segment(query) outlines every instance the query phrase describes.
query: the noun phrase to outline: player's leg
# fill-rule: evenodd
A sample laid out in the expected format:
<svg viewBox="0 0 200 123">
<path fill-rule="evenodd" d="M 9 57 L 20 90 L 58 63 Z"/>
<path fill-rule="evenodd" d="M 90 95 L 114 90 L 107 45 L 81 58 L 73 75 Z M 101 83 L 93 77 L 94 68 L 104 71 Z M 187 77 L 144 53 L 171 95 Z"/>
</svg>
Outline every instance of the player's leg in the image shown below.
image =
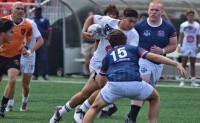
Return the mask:
<svg viewBox="0 0 200 123">
<path fill-rule="evenodd" d="M 160 102 L 160 98 L 158 93 L 154 88 L 154 90 L 150 96 L 149 96 L 147 100 L 149 101 L 149 110 L 148 115 L 149 119 L 149 123 L 157 123 L 158 121 L 159 114 Z"/>
<path fill-rule="evenodd" d="M 96 98 L 94 102 L 90 108 L 85 115 L 82 123 L 93 123 L 97 114 L 99 113 L 97 112 L 100 112 L 104 106 L 108 105 L 107 104 L 102 98 L 100 94 L 101 93 L 99 93 Z"/>
<path fill-rule="evenodd" d="M 183 56 L 182 54 L 182 64 L 183 68 L 187 69 L 186 68 L 187 63 L 188 59 L 188 56 Z M 185 80 L 182 76 L 180 79 L 180 86 L 184 86 L 185 82 Z"/>
<path fill-rule="evenodd" d="M 191 70 L 190 68 L 191 78 L 191 86 L 193 87 L 197 87 L 200 85 L 196 83 L 196 76 L 195 78 L 196 74 L 195 64 L 196 62 L 196 57 L 190 57 L 190 66 Z"/>
<path fill-rule="evenodd" d="M 9 100 L 9 99 L 13 99 L 14 98 L 15 86 L 17 77 L 19 73 L 19 70 L 15 68 L 12 68 L 8 69 L 8 82 L 4 91 L 4 95 L 2 99 L 0 112 L 0 116 L 3 117 L 6 115 L 4 114 L 6 106 Z"/>
<path fill-rule="evenodd" d="M 77 107 L 77 106 L 81 104 L 94 92 L 100 88 L 98 84 L 90 77 L 88 81 L 81 91 L 73 96 L 66 104 L 59 109 L 59 116 L 62 117 L 65 113 L 69 112 L 73 109 Z M 61 119 L 57 117 L 56 116 L 57 113 L 58 115 L 57 110 L 51 119 L 50 118 L 50 123 L 53 123 L 57 121 L 57 119 Z"/>
<path fill-rule="evenodd" d="M 20 111 L 28 111 L 28 103 L 27 105 L 28 101 L 28 98 L 30 90 L 30 82 L 32 75 L 32 73 L 22 73 L 22 103 L 20 109 Z"/>
</svg>

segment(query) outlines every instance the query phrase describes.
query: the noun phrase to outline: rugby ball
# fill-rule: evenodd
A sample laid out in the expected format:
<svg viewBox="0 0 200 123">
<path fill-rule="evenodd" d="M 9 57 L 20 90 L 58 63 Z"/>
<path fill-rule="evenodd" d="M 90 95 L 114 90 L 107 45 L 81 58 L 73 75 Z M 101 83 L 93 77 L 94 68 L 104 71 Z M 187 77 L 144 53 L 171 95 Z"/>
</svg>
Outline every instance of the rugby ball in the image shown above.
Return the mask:
<svg viewBox="0 0 200 123">
<path fill-rule="evenodd" d="M 93 38 L 98 40 L 99 39 L 103 36 L 103 27 L 101 25 L 97 24 L 93 24 L 89 26 L 87 32 L 90 33 Z"/>
</svg>

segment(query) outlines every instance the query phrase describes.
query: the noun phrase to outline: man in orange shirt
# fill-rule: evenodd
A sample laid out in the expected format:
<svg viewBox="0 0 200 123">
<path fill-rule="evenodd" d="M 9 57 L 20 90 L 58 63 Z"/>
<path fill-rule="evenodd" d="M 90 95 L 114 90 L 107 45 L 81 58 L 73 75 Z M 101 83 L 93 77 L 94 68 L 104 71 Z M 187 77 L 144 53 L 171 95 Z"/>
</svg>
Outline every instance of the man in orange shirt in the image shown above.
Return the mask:
<svg viewBox="0 0 200 123">
<path fill-rule="evenodd" d="M 0 46 L 4 43 L 9 43 L 11 40 L 13 36 L 13 26 L 14 26 L 12 21 L 7 19 L 0 19 Z M 0 51 L 1 53 L 1 49 L 0 47 Z"/>
<path fill-rule="evenodd" d="M 8 16 L 2 17 L 4 18 L 12 20 L 14 23 L 14 35 L 12 41 L 9 43 L 4 44 L 1 46 L 2 50 L 0 53 L 0 79 L 1 81 L 4 73 L 5 75 L 6 71 L 8 75 L 8 82 L 6 87 L 5 88 L 4 92 L 4 96 L 3 96 L 0 108 L 0 117 L 4 117 L 5 116 L 4 112 L 9 99 L 13 99 L 14 95 L 16 80 L 19 73 L 20 65 L 20 59 L 21 53 L 26 54 L 27 50 L 27 47 L 29 43 L 32 38 L 32 26 L 30 22 L 23 18 L 24 16 L 24 6 L 22 2 L 17 2 L 13 4 L 12 9 L 12 14 Z M 25 37 L 27 40 L 26 46 L 23 47 L 23 43 Z"/>
</svg>

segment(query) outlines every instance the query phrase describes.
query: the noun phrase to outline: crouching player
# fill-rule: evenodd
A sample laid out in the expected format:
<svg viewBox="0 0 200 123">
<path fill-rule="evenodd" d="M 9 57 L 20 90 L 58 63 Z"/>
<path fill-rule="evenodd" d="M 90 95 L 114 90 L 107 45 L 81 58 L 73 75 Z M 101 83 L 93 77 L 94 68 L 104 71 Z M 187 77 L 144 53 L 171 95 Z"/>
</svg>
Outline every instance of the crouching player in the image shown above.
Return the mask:
<svg viewBox="0 0 200 123">
<path fill-rule="evenodd" d="M 118 30 L 114 30 L 108 34 L 107 39 L 110 43 L 113 49 L 109 51 L 103 60 L 100 75 L 97 75 L 95 78 L 99 80 L 104 79 L 107 77 L 108 81 L 104 87 L 103 87 L 92 105 L 88 111 L 84 116 L 83 123 L 93 123 L 95 118 L 97 114 L 101 109 L 107 105 L 111 104 L 121 98 L 128 98 L 136 100 L 149 100 L 149 123 L 157 123 L 158 118 L 159 114 L 159 109 L 160 101 L 159 96 L 156 90 L 150 85 L 146 82 L 141 79 L 139 71 L 139 67 L 138 62 L 140 57 L 148 59 L 157 62 L 174 66 L 179 70 L 181 76 L 186 77 L 187 74 L 184 68 L 178 63 L 174 61 L 163 56 L 151 53 L 139 47 L 127 45 L 126 44 L 127 37 L 122 31 Z"/>
</svg>

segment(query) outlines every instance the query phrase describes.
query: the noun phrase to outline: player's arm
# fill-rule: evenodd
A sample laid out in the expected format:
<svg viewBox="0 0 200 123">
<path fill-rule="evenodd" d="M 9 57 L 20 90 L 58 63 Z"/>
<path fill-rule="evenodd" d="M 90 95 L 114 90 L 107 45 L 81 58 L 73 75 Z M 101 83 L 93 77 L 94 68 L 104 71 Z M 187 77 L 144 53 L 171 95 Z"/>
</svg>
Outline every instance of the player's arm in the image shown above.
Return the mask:
<svg viewBox="0 0 200 123">
<path fill-rule="evenodd" d="M 181 50 L 181 49 L 183 41 L 184 33 L 182 32 L 179 33 L 178 46 L 178 51 L 180 54 Z"/>
<path fill-rule="evenodd" d="M 170 53 L 175 51 L 177 46 L 177 36 L 171 38 L 169 38 L 169 42 L 167 46 L 166 47 L 162 49 L 162 54 L 165 54 Z"/>
<path fill-rule="evenodd" d="M 186 71 L 182 66 L 182 65 L 177 62 L 174 61 L 166 57 L 152 53 L 149 52 L 148 55 L 147 53 L 145 58 L 152 61 L 164 64 L 170 65 L 176 67 L 179 71 L 181 75 L 181 76 L 186 78 L 187 76 L 187 72 Z"/>
<path fill-rule="evenodd" d="M 88 17 L 85 22 L 82 29 L 82 35 L 84 39 L 89 41 L 90 40 L 94 41 L 94 40 L 91 36 L 87 31 L 88 27 L 94 23 L 93 20 L 93 15 L 92 15 Z"/>
<path fill-rule="evenodd" d="M 31 50 L 30 48 L 31 52 L 31 53 L 35 51 L 41 47 L 43 45 L 44 41 L 42 37 L 43 36 L 39 36 L 38 38 L 37 36 L 36 43 L 32 48 Z"/>
</svg>

